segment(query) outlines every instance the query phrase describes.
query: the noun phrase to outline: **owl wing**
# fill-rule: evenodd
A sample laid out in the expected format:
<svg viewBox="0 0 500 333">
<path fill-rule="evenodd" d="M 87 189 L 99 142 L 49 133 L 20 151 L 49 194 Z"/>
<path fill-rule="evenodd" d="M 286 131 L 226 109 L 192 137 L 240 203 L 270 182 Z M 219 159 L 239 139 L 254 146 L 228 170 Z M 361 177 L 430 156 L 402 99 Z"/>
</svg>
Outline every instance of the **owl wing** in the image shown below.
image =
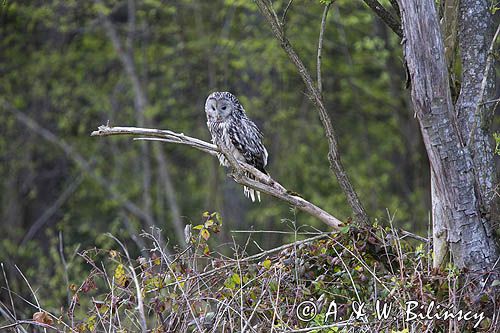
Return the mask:
<svg viewBox="0 0 500 333">
<path fill-rule="evenodd" d="M 255 124 L 247 118 L 243 118 L 236 122 L 233 122 L 233 126 L 230 126 L 228 132 L 231 142 L 234 146 L 242 155 L 247 163 L 253 166 L 262 172 L 267 174 L 264 168 L 267 164 L 267 160 L 268 154 L 266 149 L 262 143 L 262 134 Z"/>
</svg>

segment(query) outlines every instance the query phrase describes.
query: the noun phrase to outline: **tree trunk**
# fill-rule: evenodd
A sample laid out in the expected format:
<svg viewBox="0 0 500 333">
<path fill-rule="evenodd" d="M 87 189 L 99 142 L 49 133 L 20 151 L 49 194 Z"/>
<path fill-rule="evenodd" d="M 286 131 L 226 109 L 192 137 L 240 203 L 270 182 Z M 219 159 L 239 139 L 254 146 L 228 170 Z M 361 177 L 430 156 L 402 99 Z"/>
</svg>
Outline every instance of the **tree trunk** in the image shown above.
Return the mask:
<svg viewBox="0 0 500 333">
<path fill-rule="evenodd" d="M 442 204 L 442 216 L 447 232 L 447 239 L 451 253 L 451 258 L 458 267 L 474 271 L 483 271 L 492 269 L 498 257 L 498 250 L 491 233 L 490 216 L 482 213 L 489 210 L 488 203 L 481 194 L 481 189 L 485 186 L 478 171 L 489 167 L 490 159 L 477 156 L 474 146 L 469 147 L 461 129 L 462 123 L 457 120 L 451 94 L 443 41 L 435 5 L 433 0 L 400 0 L 400 5 L 404 37 L 403 41 L 405 57 L 411 77 L 411 94 L 414 110 L 418 119 L 432 171 L 434 200 Z M 484 73 L 484 68 L 477 58 L 466 58 L 462 57 L 462 61 L 468 61 L 463 67 L 479 67 Z M 482 30 L 470 31 L 468 38 L 479 39 Z M 474 111 L 464 110 L 468 115 L 473 112 L 469 119 L 475 120 Z M 468 20 L 464 16 L 469 15 L 462 11 L 461 18 Z M 483 25 L 489 18 L 483 17 Z M 482 142 L 482 150 L 486 143 Z"/>
<path fill-rule="evenodd" d="M 447 239 L 447 230 L 446 215 L 441 196 L 440 198 L 434 172 L 431 168 L 431 190 L 432 212 L 432 222 L 433 254 L 433 267 L 438 268 L 445 266 L 449 251 Z"/>
</svg>

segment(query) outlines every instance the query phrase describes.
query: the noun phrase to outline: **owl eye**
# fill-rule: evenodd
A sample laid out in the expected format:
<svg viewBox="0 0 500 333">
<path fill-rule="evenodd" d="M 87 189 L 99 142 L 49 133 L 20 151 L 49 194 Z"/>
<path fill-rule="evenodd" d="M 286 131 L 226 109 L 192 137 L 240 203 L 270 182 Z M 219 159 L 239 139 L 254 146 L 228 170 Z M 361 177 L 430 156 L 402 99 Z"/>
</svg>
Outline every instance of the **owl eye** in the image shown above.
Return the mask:
<svg viewBox="0 0 500 333">
<path fill-rule="evenodd" d="M 212 110 L 215 111 L 215 107 L 213 106 L 212 105 Z"/>
<path fill-rule="evenodd" d="M 226 108 L 228 107 L 224 106 L 220 109 L 225 110 L 226 110 Z"/>
</svg>

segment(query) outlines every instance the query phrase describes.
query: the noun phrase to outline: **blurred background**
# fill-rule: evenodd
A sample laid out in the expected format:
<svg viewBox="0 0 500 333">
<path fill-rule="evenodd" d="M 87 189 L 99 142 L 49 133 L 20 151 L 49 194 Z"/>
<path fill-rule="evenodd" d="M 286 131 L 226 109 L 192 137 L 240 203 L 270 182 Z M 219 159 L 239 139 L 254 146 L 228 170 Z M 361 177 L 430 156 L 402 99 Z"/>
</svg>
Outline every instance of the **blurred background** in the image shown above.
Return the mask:
<svg viewBox="0 0 500 333">
<path fill-rule="evenodd" d="M 240 100 L 250 117 L 261 128 L 270 157 L 268 170 L 275 180 L 343 220 L 352 214 L 328 164 L 326 140 L 317 113 L 305 94 L 305 86 L 251 0 L 184 1 L 19 1 L 5 0 L 0 3 L 0 189 L 0 262 L 11 268 L 16 264 L 45 298 L 55 301 L 66 296 L 66 285 L 86 270 L 76 252 L 93 247 L 110 248 L 116 244 L 103 234 L 109 232 L 125 242 L 133 255 L 143 248 L 140 232 L 160 227 L 171 251 L 183 244 L 184 225 L 200 223 L 204 211 L 220 212 L 225 222 L 214 243 L 243 243 L 249 235 L 230 232 L 236 230 L 299 230 L 325 229 L 321 223 L 264 194 L 259 204 L 245 198 L 241 187 L 229 179 L 214 157 L 181 145 L 132 141 L 130 137 L 89 137 L 90 133 L 109 120 L 110 125 L 152 127 L 180 132 L 209 141 L 203 101 L 213 91 L 232 91 Z M 371 217 L 386 225 L 392 216 L 396 225 L 427 236 L 429 209 L 429 166 L 409 101 L 399 40 L 361 1 L 337 0 L 329 12 L 323 48 L 323 90 L 327 107 L 338 135 L 343 162 L 360 197 Z M 295 1 L 287 13 L 287 35 L 313 75 L 316 71 L 316 55 L 323 4 L 319 1 Z M 252 237 L 263 249 L 279 245 L 294 235 L 259 233 Z M 6 270 L 13 288 L 25 288 L 14 269 Z M 288 1 L 274 1 L 275 9 L 281 14 Z M 259 249 L 250 243 L 248 253 Z"/>
</svg>

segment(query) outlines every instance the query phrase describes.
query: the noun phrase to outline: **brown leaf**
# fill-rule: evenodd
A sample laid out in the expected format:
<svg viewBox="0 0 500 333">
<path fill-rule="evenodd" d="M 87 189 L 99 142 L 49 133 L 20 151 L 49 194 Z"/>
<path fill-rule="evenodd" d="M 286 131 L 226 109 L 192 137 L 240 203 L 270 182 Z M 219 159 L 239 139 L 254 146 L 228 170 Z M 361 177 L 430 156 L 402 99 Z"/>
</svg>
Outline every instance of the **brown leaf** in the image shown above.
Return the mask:
<svg viewBox="0 0 500 333">
<path fill-rule="evenodd" d="M 82 290 L 85 294 L 86 293 L 93 289 L 97 289 L 96 283 L 92 277 L 89 277 L 82 286 Z"/>
<path fill-rule="evenodd" d="M 43 311 L 41 311 L 33 314 L 33 319 L 34 321 L 42 324 L 51 325 L 53 324 L 53 320 L 49 315 L 49 314 Z"/>
<path fill-rule="evenodd" d="M 68 286 L 69 290 L 73 292 L 74 293 L 76 293 L 78 289 L 78 287 L 74 284 L 73 283 Z"/>
</svg>

